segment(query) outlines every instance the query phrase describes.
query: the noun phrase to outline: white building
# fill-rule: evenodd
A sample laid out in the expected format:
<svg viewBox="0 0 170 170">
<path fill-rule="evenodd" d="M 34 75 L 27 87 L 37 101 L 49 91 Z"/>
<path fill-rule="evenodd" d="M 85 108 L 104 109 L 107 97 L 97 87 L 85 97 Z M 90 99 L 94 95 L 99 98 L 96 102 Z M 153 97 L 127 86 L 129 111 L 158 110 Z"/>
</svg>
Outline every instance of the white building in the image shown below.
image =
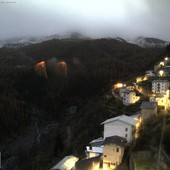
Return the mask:
<svg viewBox="0 0 170 170">
<path fill-rule="evenodd" d="M 146 76 L 149 77 L 155 77 L 155 72 L 154 74 L 153 70 L 150 70 L 146 71 Z"/>
<path fill-rule="evenodd" d="M 126 90 L 121 93 L 123 93 L 122 97 L 123 95 L 123 103 L 124 105 L 128 105 L 136 103 L 140 98 L 139 96 L 136 96 L 136 92 L 130 90 Z"/>
<path fill-rule="evenodd" d="M 167 90 L 169 90 L 169 81 L 167 80 L 153 80 L 152 83 L 152 92 L 155 93 L 166 93 Z"/>
<path fill-rule="evenodd" d="M 120 115 L 122 116 L 115 117 L 107 120 L 100 124 L 104 125 L 104 140 L 106 137 L 115 136 L 119 136 L 125 138 L 126 138 L 127 142 L 130 143 L 133 141 L 135 131 L 138 124 L 139 123 L 137 119 L 136 121 L 135 119 L 125 115 Z"/>
<path fill-rule="evenodd" d="M 87 159 L 101 155 L 103 152 L 103 139 L 101 136 L 100 138 L 93 140 L 89 143 L 89 146 L 86 146 L 86 152 L 85 150 L 86 154 Z"/>
</svg>

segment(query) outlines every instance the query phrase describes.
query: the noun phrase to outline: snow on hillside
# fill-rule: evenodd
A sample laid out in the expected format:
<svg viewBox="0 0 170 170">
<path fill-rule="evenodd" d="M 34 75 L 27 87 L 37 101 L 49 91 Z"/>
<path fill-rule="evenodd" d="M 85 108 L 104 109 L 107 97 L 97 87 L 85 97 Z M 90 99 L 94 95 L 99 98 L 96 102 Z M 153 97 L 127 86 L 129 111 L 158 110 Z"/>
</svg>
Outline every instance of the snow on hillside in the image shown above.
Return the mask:
<svg viewBox="0 0 170 170">
<path fill-rule="evenodd" d="M 86 37 L 83 35 L 79 33 L 75 32 L 68 32 L 70 33 L 66 33 L 62 35 L 53 35 L 49 36 L 35 37 L 31 37 L 17 38 L 1 41 L 0 42 L 0 48 L 4 46 L 9 47 L 19 47 L 31 44 L 40 43 L 44 41 L 55 39 L 70 39 L 68 38 L 73 39 L 88 39 L 90 38 Z"/>
<path fill-rule="evenodd" d="M 55 35 L 39 37 L 31 37 L 17 38 L 8 40 L 0 41 L 0 48 L 4 46 L 9 47 L 14 47 L 12 48 L 19 47 L 31 44 L 40 43 L 44 41 L 55 39 L 90 39 L 90 38 L 83 35 L 79 33 L 75 32 L 69 32 L 62 35 Z M 155 38 L 142 37 L 142 36 L 134 39 L 128 40 L 122 39 L 124 38 L 117 37 L 111 38 L 113 37 L 107 37 L 107 39 L 113 39 L 117 40 L 121 42 L 125 42 L 135 44 L 142 47 L 146 48 L 155 47 L 164 47 L 169 44 L 169 43 L 170 42 Z"/>
<path fill-rule="evenodd" d="M 152 47 L 164 47 L 170 43 L 167 41 L 166 41 L 159 39 L 155 38 L 143 37 L 139 37 L 137 38 L 136 38 L 132 40 L 129 41 L 129 42 L 140 46 L 143 47 L 147 48 Z"/>
</svg>

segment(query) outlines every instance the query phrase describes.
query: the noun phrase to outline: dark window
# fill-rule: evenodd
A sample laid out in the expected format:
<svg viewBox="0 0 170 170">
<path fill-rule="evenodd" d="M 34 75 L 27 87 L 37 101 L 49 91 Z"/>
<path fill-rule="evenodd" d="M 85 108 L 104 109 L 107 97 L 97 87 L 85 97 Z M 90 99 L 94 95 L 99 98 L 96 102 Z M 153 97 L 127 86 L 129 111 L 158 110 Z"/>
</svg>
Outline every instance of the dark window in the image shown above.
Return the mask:
<svg viewBox="0 0 170 170">
<path fill-rule="evenodd" d="M 117 148 L 116 151 L 119 152 L 119 148 Z"/>
<path fill-rule="evenodd" d="M 128 131 L 128 128 L 125 128 L 125 131 Z"/>
<path fill-rule="evenodd" d="M 104 157 L 107 157 L 107 155 L 104 155 Z"/>
<path fill-rule="evenodd" d="M 129 135 L 125 134 L 125 138 L 126 137 Z"/>
</svg>

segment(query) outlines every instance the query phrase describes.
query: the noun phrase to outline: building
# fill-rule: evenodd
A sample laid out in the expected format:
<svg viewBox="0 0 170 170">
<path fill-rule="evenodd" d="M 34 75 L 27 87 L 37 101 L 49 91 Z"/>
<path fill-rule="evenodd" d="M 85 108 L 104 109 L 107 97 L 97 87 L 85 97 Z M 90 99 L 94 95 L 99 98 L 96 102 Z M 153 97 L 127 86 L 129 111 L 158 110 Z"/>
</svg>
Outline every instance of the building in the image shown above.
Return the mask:
<svg viewBox="0 0 170 170">
<path fill-rule="evenodd" d="M 78 158 L 74 156 L 70 155 L 71 156 L 67 156 L 63 158 L 63 159 L 50 169 L 51 170 L 71 170 L 74 166 L 76 162 L 77 162 L 79 158 Z"/>
<path fill-rule="evenodd" d="M 154 74 L 153 70 L 149 70 L 147 71 L 146 72 L 146 77 L 155 77 L 155 72 Z"/>
<path fill-rule="evenodd" d="M 100 167 L 101 161 L 102 163 L 101 156 L 96 156 L 98 157 L 93 157 L 88 159 L 78 160 L 80 161 L 76 162 L 75 166 L 71 169 L 73 170 L 98 170 Z"/>
<path fill-rule="evenodd" d="M 126 87 L 121 88 L 119 90 L 119 94 L 121 98 L 123 98 L 124 92 L 127 90 Z"/>
<path fill-rule="evenodd" d="M 127 143 L 126 139 L 118 136 L 109 136 L 111 137 L 106 137 L 103 143 L 104 147 L 103 154 L 103 168 L 104 170 L 111 169 L 115 169 L 117 165 L 120 165 L 121 164 L 124 153 L 125 148 Z"/>
<path fill-rule="evenodd" d="M 153 116 L 157 115 L 157 103 L 155 102 L 143 101 L 140 107 L 141 109 L 141 115 L 142 121 L 144 121 Z"/>
<path fill-rule="evenodd" d="M 141 81 L 145 81 L 149 78 L 145 76 L 140 76 L 136 78 L 136 83 L 143 82 Z"/>
<path fill-rule="evenodd" d="M 128 105 L 136 103 L 140 98 L 139 96 L 136 96 L 136 92 L 134 92 L 136 91 L 126 90 L 122 92 L 123 94 L 123 103 L 124 105 Z"/>
<path fill-rule="evenodd" d="M 136 128 L 136 127 L 138 124 L 138 120 L 135 120 L 135 119 L 125 115 L 120 115 L 122 116 L 118 116 L 113 118 L 108 119 L 102 123 L 100 124 L 104 125 L 104 140 L 106 137 L 115 136 L 119 136 L 123 138 L 126 138 L 127 142 L 130 143 L 133 141 Z"/>
<path fill-rule="evenodd" d="M 170 75 L 170 65 L 168 65 L 163 68 L 162 69 L 164 77 L 169 77 Z"/>
<path fill-rule="evenodd" d="M 85 150 L 86 156 L 87 159 L 98 156 L 102 154 L 103 154 L 103 139 L 101 136 L 100 138 L 93 140 L 89 143 L 89 146 L 86 146 L 86 152 Z"/>
<path fill-rule="evenodd" d="M 169 93 L 170 91 L 168 90 L 167 89 L 166 94 L 160 94 L 153 96 L 150 97 L 150 102 L 157 102 L 157 105 L 163 107 L 165 110 L 170 108 L 170 97 L 169 99 L 170 95 Z"/>
<path fill-rule="evenodd" d="M 169 81 L 167 80 L 153 80 L 152 83 L 152 92 L 155 93 L 166 93 L 167 90 L 169 90 Z"/>
</svg>

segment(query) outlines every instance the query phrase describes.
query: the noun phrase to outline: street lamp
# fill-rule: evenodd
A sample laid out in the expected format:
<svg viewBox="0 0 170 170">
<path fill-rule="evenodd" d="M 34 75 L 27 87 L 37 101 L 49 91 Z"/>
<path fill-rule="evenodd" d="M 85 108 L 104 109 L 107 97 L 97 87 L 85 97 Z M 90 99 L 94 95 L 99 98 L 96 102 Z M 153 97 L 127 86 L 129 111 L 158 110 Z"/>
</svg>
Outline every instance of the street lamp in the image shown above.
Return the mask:
<svg viewBox="0 0 170 170">
<path fill-rule="evenodd" d="M 160 77 L 162 77 L 164 73 L 163 69 L 162 71 L 161 69 L 159 72 Z"/>
</svg>

